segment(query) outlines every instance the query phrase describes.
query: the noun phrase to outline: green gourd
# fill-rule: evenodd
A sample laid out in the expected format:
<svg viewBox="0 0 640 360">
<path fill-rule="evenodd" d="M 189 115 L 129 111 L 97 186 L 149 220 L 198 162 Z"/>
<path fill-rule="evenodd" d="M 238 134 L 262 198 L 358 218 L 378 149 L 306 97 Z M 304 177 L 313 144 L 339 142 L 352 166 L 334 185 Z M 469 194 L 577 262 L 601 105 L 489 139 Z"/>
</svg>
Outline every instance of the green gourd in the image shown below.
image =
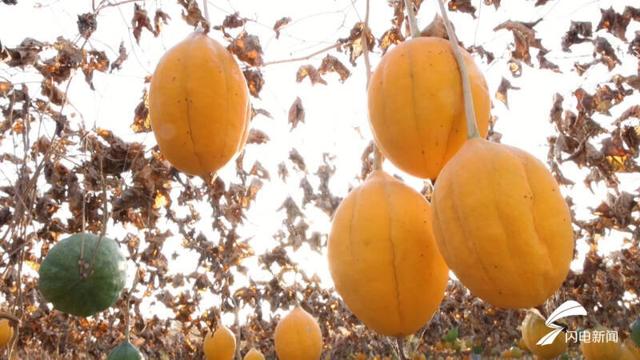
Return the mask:
<svg viewBox="0 0 640 360">
<path fill-rule="evenodd" d="M 125 285 L 126 273 L 126 261 L 119 249 L 117 242 L 107 237 L 101 238 L 93 234 L 79 233 L 62 240 L 51 249 L 42 263 L 39 272 L 39 289 L 46 300 L 52 303 L 55 309 L 70 314 L 83 317 L 91 316 L 112 306 L 119 297 Z M 81 272 L 81 251 L 83 251 L 82 262 L 85 266 Z"/>
</svg>

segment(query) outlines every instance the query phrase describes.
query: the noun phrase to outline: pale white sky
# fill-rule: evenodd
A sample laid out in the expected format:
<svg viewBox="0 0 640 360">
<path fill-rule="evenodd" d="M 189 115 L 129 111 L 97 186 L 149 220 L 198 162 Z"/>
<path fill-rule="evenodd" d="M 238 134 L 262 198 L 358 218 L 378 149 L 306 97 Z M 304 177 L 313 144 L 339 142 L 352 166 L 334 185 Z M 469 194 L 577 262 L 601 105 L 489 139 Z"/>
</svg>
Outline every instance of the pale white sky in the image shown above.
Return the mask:
<svg viewBox="0 0 640 360">
<path fill-rule="evenodd" d="M 307 61 L 268 66 L 262 69 L 266 83 L 259 100 L 253 99 L 254 107 L 269 110 L 274 119 L 257 116 L 251 127 L 265 131 L 272 140 L 266 145 L 248 145 L 244 165 L 249 168 L 257 159 L 270 171 L 272 182 L 266 183 L 247 215 L 246 226 L 239 231 L 259 254 L 277 244 L 272 237 L 281 227 L 284 211 L 276 212 L 287 196 L 291 196 L 301 205 L 302 191 L 299 187 L 301 176 L 287 159 L 290 148 L 296 148 L 304 156 L 310 176 L 322 162 L 323 151 L 337 154 L 334 164 L 338 169 L 330 185 L 335 194 L 344 196 L 350 187 L 358 184 L 357 176 L 361 168 L 360 157 L 371 136 L 368 125 L 364 67 L 360 58 L 357 68 L 350 68 L 347 55 L 334 53 L 353 73 L 343 85 L 333 73 L 325 77 L 330 84 L 313 86 L 306 80 L 299 84 L 294 81 L 299 65 L 310 63 L 318 67 L 324 54 Z M 89 44 L 115 60 L 120 41 L 124 41 L 129 57 L 121 70 L 111 74 L 94 73 L 95 93 L 89 89 L 81 73 L 73 78 L 69 93 L 73 106 L 67 109 L 81 114 L 88 127 L 107 128 L 126 140 L 139 141 L 151 147 L 155 142 L 152 134 L 135 135 L 129 127 L 144 87 L 143 78 L 151 74 L 159 58 L 165 51 L 193 30 L 180 19 L 180 9 L 175 0 L 145 1 L 145 7 L 152 16 L 156 8 L 161 8 L 173 18 L 157 38 L 144 31 L 138 46 L 130 33 L 133 4 L 103 10 L 98 20 L 98 29 Z M 252 19 L 246 26 L 247 31 L 260 36 L 266 62 L 306 55 L 333 43 L 339 37 L 347 37 L 351 27 L 364 13 L 364 0 L 271 1 L 255 0 L 209 0 L 211 23 L 218 25 L 227 14 L 239 11 L 242 16 Z M 507 20 L 534 21 L 544 15 L 543 23 L 537 28 L 544 45 L 551 50 L 548 59 L 560 65 L 591 61 L 591 47 L 587 45 L 574 46 L 572 54 L 560 51 L 560 36 L 568 29 L 570 21 L 599 19 L 600 8 L 614 7 L 620 11 L 634 0 L 551 0 L 547 6 L 533 8 L 533 2 L 503 1 L 499 11 L 483 5 L 477 21 L 467 14 L 450 14 L 464 45 L 478 44 L 495 53 L 497 60 L 489 65 L 477 58 L 480 68 L 484 70 L 492 95 L 496 90 L 503 76 L 510 78 L 506 68 L 512 36 L 508 31 L 493 32 L 494 26 Z M 522 76 L 511 81 L 522 90 L 509 92 L 510 110 L 497 101 L 492 113 L 499 118 L 496 129 L 503 134 L 502 142 L 521 147 L 546 162 L 547 139 L 552 129 L 548 116 L 554 92 L 564 94 L 566 107 L 576 103 L 571 93 L 579 84 L 592 93 L 595 84 L 611 76 L 597 66 L 582 79 L 573 71 L 560 75 L 547 70 L 536 70 L 525 66 Z M 60 35 L 77 40 L 76 15 L 91 11 L 91 1 L 44 0 L 40 1 L 19 0 L 17 7 L 0 6 L 0 32 L 3 45 L 11 48 L 27 37 L 53 42 Z M 591 207 L 597 207 L 607 190 L 603 185 L 594 187 L 594 194 L 585 189 L 580 180 L 589 171 L 568 165 L 565 170 L 570 178 L 578 179 L 578 184 L 571 190 L 579 218 L 589 218 Z M 332 286 L 323 254 L 315 253 L 304 246 L 292 257 L 301 263 L 309 274 L 317 273 L 327 286 Z M 371 11 L 370 26 L 377 38 L 390 27 L 392 12 L 385 1 L 373 1 Z M 39 91 L 39 75 L 32 69 L 21 73 L 0 64 L 0 76 L 28 83 L 34 93 Z M 306 122 L 291 132 L 287 119 L 289 107 L 298 95 L 306 110 Z M 310 231 L 329 232 L 330 218 L 312 206 L 306 206 L 305 212 L 311 226 Z M 170 272 L 189 274 L 195 266 L 195 254 L 181 250 L 178 259 L 170 262 Z M 427 26 L 436 12 L 436 2 L 426 1 L 417 17 L 421 28 Z M 279 41 L 271 29 L 274 23 L 283 16 L 291 17 L 294 21 L 283 29 Z M 398 172 L 387 161 L 385 169 L 398 174 L 418 189 L 422 187 L 420 180 Z M 284 183 L 277 177 L 277 165 L 284 161 L 290 169 L 288 182 Z M 627 75 L 635 72 L 637 64 L 627 59 L 615 72 Z M 640 184 L 640 174 L 622 175 L 623 188 Z M 247 260 L 251 276 L 258 279 L 269 275 L 257 270 L 257 258 Z M 203 206 L 201 228 L 207 235 L 212 235 L 208 210 Z M 180 245 L 181 239 L 175 236 L 164 245 L 167 256 Z M 109 233 L 120 239 L 126 231 L 136 231 L 133 227 L 125 229 L 119 226 L 111 226 Z M 234 163 L 219 172 L 224 181 L 233 181 Z M 622 243 L 619 235 L 611 233 L 611 249 Z M 623 105 L 612 109 L 613 120 L 628 107 Z M 216 297 L 209 297 L 199 310 L 218 303 Z M 640 29 L 637 22 L 631 23 L 628 34 Z M 371 54 L 373 66 L 378 63 L 380 53 Z M 211 36 L 222 42 L 221 33 L 212 30 Z M 583 255 L 587 248 L 581 242 L 577 247 Z M 318 179 L 311 175 L 308 180 L 316 187 Z M 640 98 L 636 95 L 625 103 L 639 102 Z M 229 315 L 223 319 L 228 324 L 233 321 Z M 473 0 L 477 8 L 482 0 Z M 80 115 L 71 120 L 80 122 Z"/>
</svg>

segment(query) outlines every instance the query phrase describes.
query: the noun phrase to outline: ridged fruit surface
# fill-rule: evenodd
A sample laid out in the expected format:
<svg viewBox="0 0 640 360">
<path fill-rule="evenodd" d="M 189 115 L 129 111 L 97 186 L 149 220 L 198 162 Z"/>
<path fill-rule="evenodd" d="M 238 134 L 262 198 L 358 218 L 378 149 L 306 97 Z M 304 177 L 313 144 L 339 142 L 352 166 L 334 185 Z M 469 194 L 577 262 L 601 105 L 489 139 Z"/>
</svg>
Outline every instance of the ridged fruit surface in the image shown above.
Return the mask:
<svg viewBox="0 0 640 360">
<path fill-rule="evenodd" d="M 112 306 L 119 297 L 124 287 L 126 278 L 126 261 L 119 249 L 118 243 L 112 239 L 105 237 L 100 240 L 99 236 L 87 233 L 79 233 L 59 241 L 54 247 L 50 249 L 39 270 L 39 289 L 46 300 L 52 303 L 55 309 L 70 314 L 83 317 L 91 316 Z M 81 270 L 79 265 L 82 251 L 85 264 L 91 271 Z"/>
<path fill-rule="evenodd" d="M 221 324 L 213 333 L 208 333 L 205 338 L 203 344 L 203 351 L 207 360 L 231 360 L 235 357 L 236 343 L 235 335 L 228 328 Z"/>
<path fill-rule="evenodd" d="M 460 73 L 449 42 L 441 38 L 429 37 L 419 37 L 402 43 L 386 53 L 372 75 L 368 92 L 368 102 L 370 122 L 376 142 L 384 155 L 395 165 L 402 170 L 417 177 L 435 179 L 445 164 L 466 141 L 466 126 Z M 469 54 L 461 48 L 469 71 L 476 116 L 480 133 L 483 137 L 487 135 L 490 116 L 490 99 L 485 79 Z"/>
<path fill-rule="evenodd" d="M 317 360 L 321 357 L 323 345 L 322 333 L 317 321 L 313 316 L 298 306 L 280 320 L 275 330 L 274 337 L 276 354 L 280 360 Z"/>
<path fill-rule="evenodd" d="M 381 170 L 372 173 L 362 185 L 351 191 L 336 210 L 328 242 L 328 258 L 330 270 L 336 289 L 352 312 L 366 325 L 380 334 L 391 336 L 404 336 L 412 334 L 427 323 L 437 309 L 443 297 L 448 278 L 448 269 L 437 248 L 432 229 L 430 205 L 421 194 Z"/>
<path fill-rule="evenodd" d="M 444 168 L 435 186 L 433 198 L 434 218 L 434 231 L 439 248 L 448 265 L 462 283 L 475 295 L 495 306 L 506 308 L 528 308 L 540 305 L 559 288 L 566 277 L 573 254 L 574 243 L 570 211 L 553 176 L 540 161 L 533 156 L 517 148 L 494 143 L 478 138 L 468 141 Z"/>
<path fill-rule="evenodd" d="M 544 319 L 537 314 L 532 312 L 528 312 L 521 326 L 522 336 L 527 347 L 532 353 L 542 360 L 549 359 L 553 359 L 567 351 L 566 337 L 564 333 L 560 333 L 554 340 L 553 343 L 546 345 L 537 345 L 537 342 L 544 336 L 553 330 L 546 326 Z"/>
<path fill-rule="evenodd" d="M 243 148 L 248 132 L 250 112 L 248 88 L 241 70 L 234 58 L 223 46 L 203 33 L 195 32 L 166 52 L 159 62 L 151 80 L 149 98 L 149 106 L 151 126 L 162 154 L 178 169 L 188 174 L 205 176 L 218 170 Z"/>
</svg>

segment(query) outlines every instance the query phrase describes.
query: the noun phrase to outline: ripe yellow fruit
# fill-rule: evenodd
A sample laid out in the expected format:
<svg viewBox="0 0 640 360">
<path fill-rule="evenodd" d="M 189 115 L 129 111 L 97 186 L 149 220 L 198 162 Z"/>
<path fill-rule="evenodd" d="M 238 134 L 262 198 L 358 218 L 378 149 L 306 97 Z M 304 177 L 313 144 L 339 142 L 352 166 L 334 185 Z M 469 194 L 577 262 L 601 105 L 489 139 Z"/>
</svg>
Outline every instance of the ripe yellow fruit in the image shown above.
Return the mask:
<svg viewBox="0 0 640 360">
<path fill-rule="evenodd" d="M 258 350 L 254 348 L 251 348 L 245 355 L 243 359 L 244 360 L 265 360 L 265 358 L 263 354 Z"/>
<path fill-rule="evenodd" d="M 395 165 L 402 170 L 417 177 L 435 179 L 448 160 L 456 153 L 466 140 L 466 130 L 462 88 L 458 66 L 448 41 L 440 38 L 430 37 L 421 37 L 406 41 L 386 53 L 372 75 L 368 93 L 368 101 L 370 122 L 376 142 L 383 154 Z M 467 52 L 461 49 L 469 71 L 476 116 L 481 135 L 486 137 L 490 116 L 490 99 L 484 77 Z"/>
<path fill-rule="evenodd" d="M 541 304 L 559 288 L 566 277 L 573 255 L 574 243 L 570 211 L 555 180 L 544 164 L 531 155 L 517 148 L 490 142 L 480 138 L 473 138 L 468 141 L 443 169 L 435 185 L 433 198 L 434 218 L 434 231 L 440 251 L 448 265 L 460 280 L 472 293 L 495 306 L 506 308 L 529 308 Z"/>
<path fill-rule="evenodd" d="M 250 112 L 249 94 L 245 79 L 240 68 L 230 53 L 220 44 L 203 33 L 195 32 L 169 50 L 159 61 L 150 84 L 149 107 L 151 125 L 162 154 L 178 169 L 192 175 L 205 176 L 218 170 L 243 148 L 248 132 Z"/>
<path fill-rule="evenodd" d="M 536 345 L 539 340 L 553 330 L 545 325 L 545 321 L 541 316 L 534 312 L 528 312 L 521 326 L 522 336 L 527 347 L 533 354 L 542 359 L 553 359 L 566 351 L 567 347 L 566 338 L 564 333 L 560 333 L 550 345 Z"/>
<path fill-rule="evenodd" d="M 0 319 L 0 348 L 7 346 L 13 337 L 14 333 L 14 330 L 9 321 L 10 320 L 4 319 Z"/>
<path fill-rule="evenodd" d="M 207 334 L 204 340 L 203 347 L 203 351 L 207 360 L 231 360 L 235 357 L 236 341 L 234 334 L 228 328 L 223 325 L 219 325 L 215 332 Z"/>
<path fill-rule="evenodd" d="M 592 339 L 596 338 L 594 335 L 594 331 L 591 331 L 591 335 L 589 337 L 592 341 L 580 343 L 580 348 L 584 356 L 585 360 L 619 360 L 622 351 L 620 342 L 606 341 L 606 337 L 597 342 Z M 605 332 L 606 334 L 607 329 L 602 327 L 596 327 L 595 331 Z"/>
<path fill-rule="evenodd" d="M 620 360 L 640 360 L 640 347 L 639 347 L 629 338 L 630 339 L 626 339 L 621 348 L 621 353 Z"/>
<path fill-rule="evenodd" d="M 405 336 L 413 333 L 426 324 L 437 309 L 443 297 L 448 278 L 448 269 L 437 248 L 432 231 L 430 206 L 421 194 L 381 170 L 372 173 L 362 185 L 355 189 L 345 198 L 336 211 L 328 241 L 328 257 L 330 270 L 336 289 L 352 312 L 366 325 L 380 334 L 391 336 Z"/>
<path fill-rule="evenodd" d="M 321 358 L 323 343 L 321 330 L 316 319 L 303 309 L 297 305 L 291 312 L 281 319 L 276 327 L 274 336 L 276 353 L 280 360 L 317 360 Z"/>
</svg>

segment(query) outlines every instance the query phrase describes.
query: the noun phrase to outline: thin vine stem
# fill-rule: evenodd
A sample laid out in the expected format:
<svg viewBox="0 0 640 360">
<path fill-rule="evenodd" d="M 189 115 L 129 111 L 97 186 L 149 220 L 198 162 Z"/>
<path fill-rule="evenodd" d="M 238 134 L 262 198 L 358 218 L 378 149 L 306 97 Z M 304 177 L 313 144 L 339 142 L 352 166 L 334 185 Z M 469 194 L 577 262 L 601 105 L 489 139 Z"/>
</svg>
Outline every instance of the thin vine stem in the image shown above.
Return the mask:
<svg viewBox="0 0 640 360">
<path fill-rule="evenodd" d="M 366 3 L 365 17 L 364 19 L 361 37 L 361 41 L 363 49 L 363 55 L 366 72 L 366 89 L 368 90 L 372 73 L 372 68 L 370 60 L 368 42 L 369 27 L 370 5 L 370 0 L 367 0 Z M 380 150 L 374 142 L 373 150 L 374 158 L 373 169 L 378 170 L 382 169 L 384 158 Z"/>
<path fill-rule="evenodd" d="M 462 81 L 465 116 L 467 127 L 467 137 L 470 139 L 480 137 L 477 125 L 470 81 L 468 69 L 465 64 L 463 56 L 458 44 L 458 40 L 456 35 L 452 28 L 449 20 L 447 11 L 445 8 L 443 0 L 437 0 L 439 5 L 454 56 L 458 65 Z"/>
<path fill-rule="evenodd" d="M 412 38 L 416 38 L 420 36 L 420 30 L 419 30 L 417 22 L 416 15 L 414 11 L 413 4 L 411 0 L 404 0 L 405 8 L 406 8 L 409 25 L 411 36 Z"/>
</svg>

